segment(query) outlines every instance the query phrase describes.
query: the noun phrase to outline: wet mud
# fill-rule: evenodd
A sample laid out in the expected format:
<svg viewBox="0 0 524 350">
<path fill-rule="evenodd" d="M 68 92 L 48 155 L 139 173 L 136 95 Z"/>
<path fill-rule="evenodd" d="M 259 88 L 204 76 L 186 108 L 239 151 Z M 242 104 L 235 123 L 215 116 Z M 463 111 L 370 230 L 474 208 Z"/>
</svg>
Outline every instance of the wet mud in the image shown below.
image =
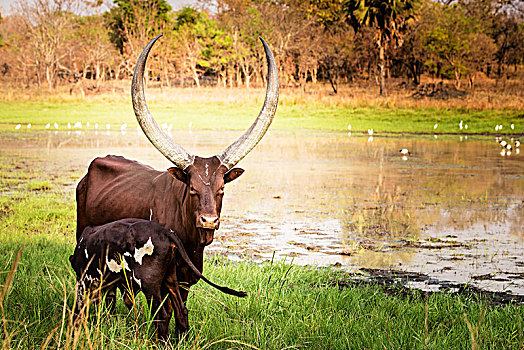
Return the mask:
<svg viewBox="0 0 524 350">
<path fill-rule="evenodd" d="M 422 292 L 429 295 L 435 293 L 445 293 L 451 295 L 458 295 L 470 297 L 477 302 L 484 302 L 493 305 L 524 305 L 524 295 L 518 295 L 505 292 L 497 292 L 484 290 L 468 284 L 454 282 L 435 279 L 429 276 L 424 274 L 392 270 L 370 269 L 362 269 L 362 272 L 351 276 L 347 280 L 330 282 L 330 284 L 338 286 L 340 290 L 350 287 L 366 285 L 367 286 L 378 286 L 382 287 L 385 293 L 389 295 L 408 297 Z"/>
<path fill-rule="evenodd" d="M 219 254 L 233 260 L 267 261 L 273 259 L 285 259 L 299 265 L 338 266 L 348 271 L 375 269 L 379 271 L 405 271 L 426 276 L 431 281 L 439 281 L 513 295 L 524 295 L 524 154 L 502 154 L 500 145 L 494 138 L 453 136 L 434 138 L 430 136 L 375 135 L 371 138 L 334 132 L 280 132 L 271 130 L 259 145 L 238 165 L 247 170 L 239 179 L 226 186 L 220 229 L 216 232 L 214 241 L 206 250 L 207 255 Z M 130 129 L 125 132 L 87 131 L 53 132 L 2 132 L 0 146 L 0 194 L 8 196 L 16 189 L 25 188 L 37 194 L 44 191 L 61 191 L 73 201 L 75 184 L 84 175 L 91 160 L 95 157 L 116 154 L 135 159 L 159 169 L 166 169 L 172 165 L 156 151 L 142 134 Z M 233 131 L 173 132 L 175 140 L 192 152 L 205 157 L 218 153 L 241 136 Z M 411 154 L 408 158 L 398 152 L 407 147 Z M 0 215 L 9 215 L 9 208 L 1 208 Z"/>
</svg>

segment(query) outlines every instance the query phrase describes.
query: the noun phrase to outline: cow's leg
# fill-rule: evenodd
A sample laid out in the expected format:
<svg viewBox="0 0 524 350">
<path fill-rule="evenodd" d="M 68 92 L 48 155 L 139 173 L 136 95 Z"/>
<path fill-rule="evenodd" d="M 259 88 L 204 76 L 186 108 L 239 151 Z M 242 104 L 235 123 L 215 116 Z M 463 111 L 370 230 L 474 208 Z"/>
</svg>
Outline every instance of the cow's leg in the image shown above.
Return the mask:
<svg viewBox="0 0 524 350">
<path fill-rule="evenodd" d="M 87 179 L 87 175 L 80 180 L 77 186 L 76 190 L 77 212 L 77 230 L 76 234 L 77 242 L 80 237 L 84 229 L 88 224 L 86 216 L 86 194 L 87 190 L 86 185 Z"/>
<path fill-rule="evenodd" d="M 142 289 L 146 297 L 148 304 L 151 305 L 151 310 L 152 315 L 156 313 L 154 320 L 157 328 L 157 337 L 161 340 L 167 340 L 169 332 L 169 322 L 168 315 L 166 309 L 162 303 L 162 297 L 160 291 L 160 287 L 151 289 L 147 288 Z"/>
<path fill-rule="evenodd" d="M 169 325 L 170 321 L 171 320 L 174 308 L 174 304 L 173 303 L 170 299 L 170 294 L 168 289 L 164 286 L 162 288 L 162 300 L 165 300 L 164 305 L 165 310 L 167 315 L 165 322 Z"/>
<path fill-rule="evenodd" d="M 187 300 L 187 290 L 180 290 L 178 282 L 176 277 L 176 273 L 175 268 L 171 268 L 166 275 L 164 283 L 165 288 L 169 291 L 169 298 L 171 302 L 172 307 L 175 312 L 175 317 L 177 329 L 183 332 L 187 331 L 189 329 L 188 316 L 188 311 L 185 305 L 184 298 L 183 300 L 182 292 L 184 292 Z"/>
<path fill-rule="evenodd" d="M 115 311 L 116 307 L 116 287 L 113 287 L 107 291 L 105 300 L 106 306 L 112 313 Z"/>
</svg>

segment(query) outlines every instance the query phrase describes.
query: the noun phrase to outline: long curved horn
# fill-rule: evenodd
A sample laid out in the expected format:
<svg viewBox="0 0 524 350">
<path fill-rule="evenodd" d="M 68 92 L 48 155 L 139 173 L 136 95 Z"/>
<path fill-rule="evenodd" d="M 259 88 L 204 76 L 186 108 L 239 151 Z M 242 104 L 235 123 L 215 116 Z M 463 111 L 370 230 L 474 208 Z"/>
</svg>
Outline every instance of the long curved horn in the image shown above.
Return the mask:
<svg viewBox="0 0 524 350">
<path fill-rule="evenodd" d="M 131 94 L 134 111 L 138 122 L 146 136 L 155 147 L 169 160 L 177 167 L 184 170 L 194 162 L 194 155 L 186 151 L 183 147 L 176 143 L 173 139 L 163 132 L 153 117 L 147 105 L 144 90 L 144 71 L 148 55 L 153 45 L 162 35 L 162 33 L 149 42 L 142 52 L 138 59 L 133 76 L 131 90 Z"/>
<path fill-rule="evenodd" d="M 271 124 L 277 108 L 279 91 L 279 82 L 277 69 L 275 60 L 272 53 L 267 44 L 261 37 L 259 37 L 264 47 L 268 65 L 268 79 L 265 100 L 262 108 L 258 116 L 251 126 L 241 137 L 219 154 L 216 155 L 226 167 L 230 169 L 249 153 L 257 144 L 262 138 Z"/>
</svg>

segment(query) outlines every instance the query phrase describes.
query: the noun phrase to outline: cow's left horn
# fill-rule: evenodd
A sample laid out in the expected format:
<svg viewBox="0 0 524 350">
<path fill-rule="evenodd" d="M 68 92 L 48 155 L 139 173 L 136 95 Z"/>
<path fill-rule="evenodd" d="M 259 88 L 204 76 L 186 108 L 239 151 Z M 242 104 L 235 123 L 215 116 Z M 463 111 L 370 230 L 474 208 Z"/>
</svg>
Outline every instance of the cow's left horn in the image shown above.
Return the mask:
<svg viewBox="0 0 524 350">
<path fill-rule="evenodd" d="M 264 47 L 268 65 L 268 79 L 265 100 L 262 108 L 257 118 L 248 130 L 237 140 L 217 156 L 226 167 L 230 169 L 249 153 L 257 144 L 262 138 L 271 124 L 277 108 L 279 91 L 279 82 L 277 69 L 275 60 L 272 53 L 267 44 L 261 37 L 259 37 Z"/>
<path fill-rule="evenodd" d="M 154 119 L 147 105 L 144 90 L 144 71 L 148 55 L 153 45 L 162 35 L 162 33 L 149 42 L 139 57 L 135 69 L 132 81 L 131 92 L 133 106 L 137 120 L 143 131 L 146 136 L 155 147 L 170 161 L 179 168 L 184 170 L 194 162 L 194 155 L 186 151 L 183 147 L 176 143 L 173 139 L 163 132 Z"/>
</svg>

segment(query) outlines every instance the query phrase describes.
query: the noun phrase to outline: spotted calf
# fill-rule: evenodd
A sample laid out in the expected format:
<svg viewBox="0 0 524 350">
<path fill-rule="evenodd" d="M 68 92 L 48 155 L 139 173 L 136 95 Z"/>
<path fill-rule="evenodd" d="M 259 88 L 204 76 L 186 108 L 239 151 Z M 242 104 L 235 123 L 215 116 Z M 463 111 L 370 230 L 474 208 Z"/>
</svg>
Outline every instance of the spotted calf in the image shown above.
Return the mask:
<svg viewBox="0 0 524 350">
<path fill-rule="evenodd" d="M 76 312 L 80 311 L 85 303 L 84 299 L 88 292 L 96 302 L 102 295 L 106 293 L 106 301 L 114 307 L 117 287 L 122 292 L 126 306 L 132 307 L 131 297 L 142 291 L 152 308 L 151 312 L 156 312 L 155 321 L 159 338 L 167 339 L 169 324 L 174 310 L 177 329 L 183 332 L 188 329 L 188 313 L 181 296 L 176 274 L 177 265 L 186 264 L 195 275 L 223 292 L 241 297 L 246 297 L 246 293 L 219 286 L 206 279 L 190 260 L 178 236 L 172 231 L 155 222 L 141 219 L 125 219 L 99 226 L 85 228 L 70 259 L 71 264 L 76 273 L 78 294 Z"/>
</svg>

